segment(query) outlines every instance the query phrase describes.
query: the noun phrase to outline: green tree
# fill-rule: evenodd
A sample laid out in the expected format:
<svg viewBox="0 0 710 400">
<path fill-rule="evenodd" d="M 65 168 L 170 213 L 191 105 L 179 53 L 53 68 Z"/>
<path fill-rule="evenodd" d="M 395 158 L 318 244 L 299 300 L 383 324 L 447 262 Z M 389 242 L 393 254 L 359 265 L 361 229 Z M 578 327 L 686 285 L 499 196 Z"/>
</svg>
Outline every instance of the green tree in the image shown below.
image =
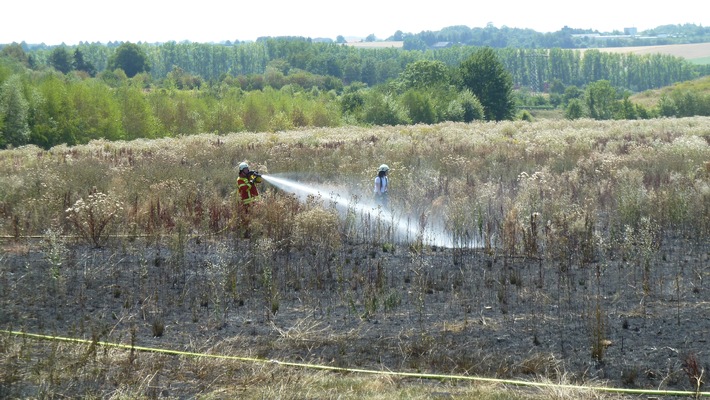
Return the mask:
<svg viewBox="0 0 710 400">
<path fill-rule="evenodd" d="M 407 109 L 409 118 L 414 124 L 421 123 L 428 124 L 432 124 L 436 122 L 436 114 L 430 98 L 426 93 L 416 90 L 408 90 L 403 96 L 401 101 L 405 108 Z"/>
<path fill-rule="evenodd" d="M 403 49 L 412 51 L 419 50 L 426 50 L 427 44 L 419 36 L 415 35 L 410 35 L 403 38 Z"/>
<path fill-rule="evenodd" d="M 399 76 L 397 80 L 405 90 L 410 89 L 420 89 L 444 86 L 449 84 L 450 80 L 448 69 L 444 63 L 440 61 L 424 60 L 419 60 L 407 65 L 404 70 Z"/>
<path fill-rule="evenodd" d="M 492 48 L 486 47 L 475 52 L 459 66 L 460 80 L 461 87 L 468 89 L 477 97 L 483 106 L 486 120 L 493 120 L 498 121 L 510 119 L 514 116 L 514 103 L 512 79 L 511 74 L 505 69 Z"/>
<path fill-rule="evenodd" d="M 704 94 L 698 90 L 675 89 L 671 94 L 677 109 L 676 115 L 680 117 L 699 116 L 706 116 L 710 115 L 710 96 Z"/>
<path fill-rule="evenodd" d="M 392 125 L 405 124 L 409 122 L 407 118 L 406 111 L 400 107 L 391 95 L 386 95 L 372 90 L 367 98 L 364 110 L 364 122 L 369 124 L 378 125 Z"/>
<path fill-rule="evenodd" d="M 286 78 L 283 72 L 279 69 L 268 66 L 264 74 L 264 80 L 265 84 L 277 90 L 282 88 L 286 83 Z"/>
<path fill-rule="evenodd" d="M 457 101 L 461 106 L 463 112 L 462 117 L 462 122 L 471 122 L 475 120 L 483 120 L 485 117 L 485 112 L 483 106 L 476 96 L 469 90 L 464 90 L 457 96 Z"/>
<path fill-rule="evenodd" d="M 4 147 L 9 145 L 15 147 L 23 145 L 27 143 L 30 136 L 29 119 L 29 103 L 25 96 L 22 80 L 20 75 L 12 75 L 0 88 L 0 146 Z"/>
<path fill-rule="evenodd" d="M 575 99 L 570 100 L 565 110 L 565 118 L 572 120 L 581 118 L 584 116 L 583 105 L 581 100 L 575 98 Z"/>
<path fill-rule="evenodd" d="M 225 88 L 223 93 L 218 99 L 214 99 L 206 105 L 207 114 L 205 124 L 205 131 L 220 134 L 224 134 L 232 132 L 238 132 L 244 130 L 244 128 L 239 111 L 241 104 L 241 93 L 240 89 L 232 88 Z"/>
<path fill-rule="evenodd" d="M 75 70 L 82 71 L 86 72 L 89 76 L 94 77 L 97 71 L 93 64 L 87 61 L 84 56 L 83 52 L 77 48 L 73 54 L 73 65 Z"/>
<path fill-rule="evenodd" d="M 596 49 L 590 49 L 584 52 L 584 56 L 581 63 L 581 76 L 588 82 L 596 82 L 608 77 L 608 70 L 605 63 L 609 58 L 610 56 Z"/>
<path fill-rule="evenodd" d="M 53 49 L 49 57 L 49 64 L 58 71 L 65 74 L 73 70 L 73 60 L 71 55 L 67 49 L 63 46 L 60 46 Z"/>
<path fill-rule="evenodd" d="M 136 44 L 127 42 L 120 45 L 115 52 L 110 58 L 108 62 L 108 70 L 120 69 L 124 71 L 127 77 L 131 78 L 137 74 L 143 72 L 149 72 L 150 70 L 146 53 L 141 47 Z"/>
<path fill-rule="evenodd" d="M 361 81 L 362 64 L 362 60 L 358 57 L 351 55 L 346 59 L 345 64 L 343 68 L 343 79 L 344 83 L 348 85 L 357 82 Z"/>
<path fill-rule="evenodd" d="M 662 95 L 658 101 L 658 105 L 659 115 L 662 117 L 672 117 L 677 116 L 678 112 L 678 108 L 673 98 L 667 95 Z"/>
<path fill-rule="evenodd" d="M 442 61 L 424 60 L 416 60 L 406 66 L 404 71 L 388 86 L 396 93 L 403 93 L 400 101 L 407 111 L 410 119 L 415 123 L 424 123 L 431 124 L 447 119 L 450 112 L 451 103 L 457 96 L 456 88 L 451 83 L 451 76 L 448 68 Z"/>
<path fill-rule="evenodd" d="M 310 125 L 316 127 L 334 127 L 342 125 L 342 118 L 337 108 L 332 106 L 330 103 L 323 101 L 316 101 L 311 105 L 310 114 Z"/>
<path fill-rule="evenodd" d="M 107 70 L 102 72 L 98 74 L 98 79 L 110 87 L 115 88 L 121 87 L 128 82 L 128 78 L 123 70 L 119 68 L 114 70 Z"/>
<path fill-rule="evenodd" d="M 177 108 L 173 99 L 173 91 L 168 91 L 162 90 L 148 94 L 148 98 L 153 114 L 158 122 L 162 134 L 160 136 L 165 135 L 172 136 L 166 132 L 177 132 L 178 117 L 177 116 Z"/>
<path fill-rule="evenodd" d="M 130 86 L 126 86 L 119 89 L 118 96 L 121 112 L 123 132 L 125 132 L 125 139 L 130 140 L 138 138 L 156 138 L 158 130 L 158 124 L 153 114 L 149 104 L 141 89 Z"/>
<path fill-rule="evenodd" d="M 29 60 L 28 56 L 20 44 L 13 42 L 14 43 L 4 46 L 0 52 L 0 55 L 9 57 L 19 62 L 26 67 L 30 66 L 29 65 Z"/>
<path fill-rule="evenodd" d="M 262 92 L 257 91 L 255 92 L 250 92 L 246 97 L 241 114 L 241 118 L 245 129 L 250 132 L 260 132 L 267 131 L 269 120 L 269 106 Z"/>
<path fill-rule="evenodd" d="M 585 100 L 589 116 L 594 119 L 601 120 L 607 120 L 612 118 L 617 108 L 616 99 L 616 91 L 608 80 L 600 80 L 589 84 L 585 93 Z"/>
<path fill-rule="evenodd" d="M 176 106 L 177 126 L 177 130 L 170 133 L 174 134 L 183 135 L 195 134 L 203 132 L 204 126 L 204 118 L 208 113 L 206 109 L 203 100 L 189 92 L 177 92 L 173 100 Z"/>
<path fill-rule="evenodd" d="M 583 97 L 584 93 L 585 92 L 576 86 L 572 85 L 571 86 L 567 86 L 564 91 L 563 100 L 564 104 L 568 104 L 571 100 L 575 99 L 579 99 Z"/>
<path fill-rule="evenodd" d="M 120 109 L 118 101 L 109 87 L 96 80 L 85 80 L 73 84 L 69 87 L 73 111 L 76 116 L 78 128 L 77 139 L 78 143 L 86 143 L 94 139 L 120 140 L 124 138 L 122 123 L 123 116 Z M 128 116 L 136 120 L 140 118 L 139 112 L 132 109 L 127 111 L 133 113 Z M 150 137 L 150 131 L 145 131 L 139 136 L 133 137 Z"/>
<path fill-rule="evenodd" d="M 365 98 L 364 94 L 365 90 L 365 85 L 361 83 L 356 83 L 347 87 L 339 100 L 342 114 L 355 114 L 361 111 L 365 104 Z"/>
<path fill-rule="evenodd" d="M 639 104 L 635 104 L 636 114 L 637 114 L 639 119 L 649 119 L 654 118 L 653 110 L 650 110 L 644 106 Z"/>
<path fill-rule="evenodd" d="M 375 60 L 369 57 L 363 60 L 362 68 L 361 73 L 361 81 L 371 87 L 375 86 L 377 82 L 378 78 L 377 69 L 377 64 Z"/>
<path fill-rule="evenodd" d="M 69 145 L 77 144 L 75 136 L 78 132 L 78 120 L 68 94 L 67 84 L 62 75 L 57 72 L 53 72 L 44 76 L 36 85 L 34 93 L 30 100 L 32 112 L 30 127 L 32 132 L 31 137 L 31 143 L 47 149 L 62 143 Z"/>
<path fill-rule="evenodd" d="M 566 88 L 565 86 L 560 79 L 556 78 L 554 79 L 553 79 L 549 86 L 549 90 L 548 88 L 549 93 L 554 94 L 560 94 L 560 95 L 564 94 Z"/>
<path fill-rule="evenodd" d="M 638 111 L 634 104 L 630 101 L 628 93 L 626 94 L 623 99 L 619 105 L 616 115 L 616 119 L 625 119 L 629 120 L 634 119 L 638 119 L 639 116 L 637 111 Z"/>
</svg>

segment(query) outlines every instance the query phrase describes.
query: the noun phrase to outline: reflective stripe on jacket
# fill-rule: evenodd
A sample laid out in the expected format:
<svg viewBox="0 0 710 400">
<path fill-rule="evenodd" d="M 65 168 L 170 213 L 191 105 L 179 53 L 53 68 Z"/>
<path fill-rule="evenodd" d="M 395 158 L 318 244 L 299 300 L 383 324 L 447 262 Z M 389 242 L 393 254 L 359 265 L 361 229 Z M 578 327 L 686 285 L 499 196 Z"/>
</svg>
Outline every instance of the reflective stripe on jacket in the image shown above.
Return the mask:
<svg viewBox="0 0 710 400">
<path fill-rule="evenodd" d="M 240 176 L 237 180 L 237 185 L 240 198 L 243 204 L 248 204 L 260 199 L 259 195 L 258 190 L 255 184 L 251 182 L 245 177 Z"/>
</svg>

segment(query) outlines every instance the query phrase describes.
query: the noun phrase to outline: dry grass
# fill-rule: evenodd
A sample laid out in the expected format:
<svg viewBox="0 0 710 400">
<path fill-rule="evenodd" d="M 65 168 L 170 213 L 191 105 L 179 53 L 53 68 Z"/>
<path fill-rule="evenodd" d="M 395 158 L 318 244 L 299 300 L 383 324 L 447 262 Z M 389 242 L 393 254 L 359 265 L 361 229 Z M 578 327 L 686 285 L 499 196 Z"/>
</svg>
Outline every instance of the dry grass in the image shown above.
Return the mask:
<svg viewBox="0 0 710 400">
<path fill-rule="evenodd" d="M 84 345 L 27 340 L 4 336 L 0 340 L 4 366 L 0 379 L 0 394 L 5 398 L 54 398 L 58 397 L 123 399 L 184 398 L 222 399 L 231 398 L 254 399 L 298 399 L 307 398 L 330 399 L 366 399 L 373 400 L 397 398 L 418 399 L 442 398 L 463 399 L 518 399 L 522 400 L 551 399 L 613 399 L 621 397 L 587 390 L 556 387 L 555 384 L 568 385 L 567 381 L 553 382 L 546 379 L 539 388 L 519 388 L 493 383 L 429 379 L 383 374 L 363 374 L 344 372 L 322 371 L 282 365 L 270 362 L 247 362 L 221 359 L 174 356 L 107 348 L 90 344 Z"/>
<path fill-rule="evenodd" d="M 7 237 L 0 254 L 0 320 L 2 327 L 192 351 L 338 366 L 578 382 L 596 382 L 595 361 L 612 380 L 626 367 L 625 384 L 674 387 L 689 385 L 680 363 L 646 348 L 647 331 L 656 349 L 678 347 L 676 332 L 686 329 L 681 341 L 698 334 L 690 318 L 700 312 L 690 304 L 707 301 L 707 238 L 710 232 L 709 118 L 642 121 L 540 121 L 302 130 L 271 134 L 198 135 L 184 138 L 122 142 L 97 141 L 76 148 L 58 147 L 45 152 L 33 146 L 0 152 L 0 235 Z M 250 398 L 600 398 L 606 395 L 563 389 L 511 389 L 459 382 L 313 371 L 269 363 L 183 357 L 4 337 L 0 338 L 0 396 L 9 397 L 153 398 L 157 397 Z M 300 202 L 273 187 L 263 186 L 264 201 L 254 211 L 253 239 L 244 241 L 236 234 L 234 198 L 235 166 L 244 159 L 266 174 L 286 173 L 313 185 L 344 185 L 368 199 L 376 166 L 386 161 L 391 166 L 392 205 L 426 229 L 440 221 L 458 241 L 452 250 L 424 245 L 420 238 L 396 242 L 376 216 L 350 215 L 340 219 L 327 201 Z M 66 211 L 98 192 L 111 199 L 107 228 L 98 235 L 82 234 L 80 227 L 92 216 Z M 646 327 L 656 315 L 677 323 L 666 338 Z M 593 354 L 590 343 L 603 344 L 608 339 L 615 345 Z M 620 329 L 618 317 L 632 321 Z"/>
</svg>

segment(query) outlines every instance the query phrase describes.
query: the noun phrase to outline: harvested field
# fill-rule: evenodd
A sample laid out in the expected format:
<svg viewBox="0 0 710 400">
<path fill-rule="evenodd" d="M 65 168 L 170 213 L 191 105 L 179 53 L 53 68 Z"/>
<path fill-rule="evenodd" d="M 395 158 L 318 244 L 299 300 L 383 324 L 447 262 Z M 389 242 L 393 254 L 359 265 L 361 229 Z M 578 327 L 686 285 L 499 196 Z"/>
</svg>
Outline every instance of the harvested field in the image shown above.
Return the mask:
<svg viewBox="0 0 710 400">
<path fill-rule="evenodd" d="M 698 43 L 696 44 L 680 44 L 670 45 L 648 46 L 626 47 L 614 47 L 596 48 L 596 50 L 613 53 L 625 53 L 638 55 L 653 54 L 663 54 L 675 56 L 690 60 L 710 57 L 710 43 Z"/>
</svg>

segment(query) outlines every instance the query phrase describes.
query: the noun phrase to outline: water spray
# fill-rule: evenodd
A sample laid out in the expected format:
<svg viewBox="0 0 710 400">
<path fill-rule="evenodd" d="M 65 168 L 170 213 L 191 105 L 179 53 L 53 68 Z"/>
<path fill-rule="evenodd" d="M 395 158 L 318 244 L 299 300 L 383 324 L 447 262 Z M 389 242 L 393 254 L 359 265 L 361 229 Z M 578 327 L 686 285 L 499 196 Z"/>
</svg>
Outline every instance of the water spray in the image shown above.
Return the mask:
<svg viewBox="0 0 710 400">
<path fill-rule="evenodd" d="M 271 175 L 262 175 L 262 178 L 278 189 L 295 194 L 300 201 L 305 202 L 310 195 L 326 200 L 332 205 L 343 215 L 354 212 L 391 227 L 396 240 L 403 241 L 421 239 L 424 244 L 451 248 L 454 243 L 452 235 L 444 230 L 442 226 L 431 224 L 422 229 L 419 225 L 419 218 L 404 215 L 396 216 L 393 210 L 375 203 L 363 201 L 364 196 L 359 196 L 346 189 L 333 186 L 300 183 L 294 180 Z"/>
</svg>

